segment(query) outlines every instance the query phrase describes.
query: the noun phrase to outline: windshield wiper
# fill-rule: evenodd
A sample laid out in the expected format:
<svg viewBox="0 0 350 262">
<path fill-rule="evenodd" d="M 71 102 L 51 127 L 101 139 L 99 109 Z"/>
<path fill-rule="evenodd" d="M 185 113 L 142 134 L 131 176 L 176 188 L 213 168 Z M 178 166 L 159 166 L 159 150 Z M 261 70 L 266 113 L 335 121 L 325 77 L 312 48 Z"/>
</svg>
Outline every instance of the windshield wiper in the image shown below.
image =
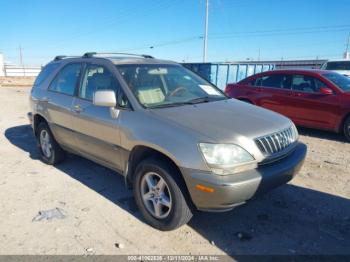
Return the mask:
<svg viewBox="0 0 350 262">
<path fill-rule="evenodd" d="M 210 102 L 210 98 L 207 96 L 205 97 L 201 97 L 197 98 L 184 102 L 184 103 L 188 104 L 192 104 L 203 103 Z"/>
<path fill-rule="evenodd" d="M 206 97 L 201 97 L 190 100 L 185 102 L 187 104 L 192 104 L 205 103 L 213 101 L 217 101 L 229 99 L 226 97 L 220 97 L 216 98 L 205 96 Z"/>
<path fill-rule="evenodd" d="M 206 96 L 207 97 L 199 97 L 188 101 L 180 102 L 165 104 L 158 105 L 150 107 L 151 109 L 156 108 L 160 108 L 173 107 L 185 105 L 192 105 L 200 103 L 206 103 L 212 101 L 213 101 L 210 97 Z M 221 98 L 223 99 L 219 99 L 219 100 L 223 100 L 226 98 Z"/>
<path fill-rule="evenodd" d="M 176 103 L 162 104 L 158 105 L 149 107 L 149 109 L 162 108 L 174 107 L 183 105 L 187 105 L 190 103 L 182 102 L 178 102 L 180 103 Z"/>
</svg>

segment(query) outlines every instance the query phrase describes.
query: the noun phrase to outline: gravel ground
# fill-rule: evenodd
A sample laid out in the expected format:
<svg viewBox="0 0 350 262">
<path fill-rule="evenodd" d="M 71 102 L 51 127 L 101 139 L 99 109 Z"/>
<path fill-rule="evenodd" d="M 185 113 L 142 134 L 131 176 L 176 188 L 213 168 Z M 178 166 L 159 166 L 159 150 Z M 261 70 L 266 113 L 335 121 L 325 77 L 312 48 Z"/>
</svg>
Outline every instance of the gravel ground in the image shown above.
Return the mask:
<svg viewBox="0 0 350 262">
<path fill-rule="evenodd" d="M 0 127 L 1 131 L 0 164 L 0 254 L 230 254 L 233 258 L 237 255 L 252 254 L 350 254 L 350 146 L 340 135 L 300 128 L 300 139 L 308 145 L 308 155 L 304 166 L 297 177 L 287 185 L 278 188 L 230 212 L 224 213 L 198 213 L 189 224 L 175 231 L 169 232 L 160 232 L 150 227 L 143 222 L 134 204 L 131 191 L 125 189 L 123 179 L 112 171 L 77 156 L 70 155 L 65 162 L 55 167 L 45 165 L 40 161 L 31 130 L 26 118 L 29 88 L 4 88 L 0 89 Z M 37 212 L 51 210 L 49 213 Z M 46 215 L 53 218 L 48 220 Z"/>
</svg>

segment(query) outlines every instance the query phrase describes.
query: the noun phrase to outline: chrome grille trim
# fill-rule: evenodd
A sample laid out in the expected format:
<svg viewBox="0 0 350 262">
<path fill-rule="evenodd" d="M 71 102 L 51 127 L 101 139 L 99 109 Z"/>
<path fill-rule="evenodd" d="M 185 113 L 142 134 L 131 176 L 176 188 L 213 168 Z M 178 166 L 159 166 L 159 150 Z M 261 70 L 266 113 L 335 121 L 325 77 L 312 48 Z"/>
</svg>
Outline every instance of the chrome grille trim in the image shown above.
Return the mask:
<svg viewBox="0 0 350 262">
<path fill-rule="evenodd" d="M 255 139 L 255 142 L 258 147 L 265 156 L 273 156 L 280 153 L 286 149 L 290 146 L 297 140 L 298 136 L 297 129 L 293 126 L 275 133 L 271 134 L 261 137 Z"/>
</svg>

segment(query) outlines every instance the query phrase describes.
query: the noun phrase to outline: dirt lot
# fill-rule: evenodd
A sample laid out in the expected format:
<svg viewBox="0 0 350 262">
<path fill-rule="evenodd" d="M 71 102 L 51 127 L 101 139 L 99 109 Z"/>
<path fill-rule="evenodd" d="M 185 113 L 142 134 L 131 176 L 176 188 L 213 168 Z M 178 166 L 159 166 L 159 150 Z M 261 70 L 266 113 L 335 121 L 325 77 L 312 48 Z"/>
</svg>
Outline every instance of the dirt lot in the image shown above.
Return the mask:
<svg viewBox="0 0 350 262">
<path fill-rule="evenodd" d="M 309 152 L 304 166 L 299 174 L 290 184 L 283 186 L 228 213 L 198 213 L 188 225 L 171 232 L 160 232 L 144 224 L 134 204 L 131 192 L 125 189 L 123 179 L 109 170 L 82 158 L 70 155 L 64 163 L 54 167 L 45 165 L 39 160 L 34 139 L 26 118 L 29 88 L 2 88 L 0 90 L 0 127 L 1 131 L 0 164 L 0 254 L 229 254 L 233 256 L 241 254 L 350 254 L 350 144 L 345 143 L 342 137 L 331 133 L 301 129 L 301 140 L 308 144 Z M 63 216 L 49 220 L 37 216 L 39 211 L 57 209 L 62 212 Z"/>
<path fill-rule="evenodd" d="M 0 77 L 0 87 L 28 87 L 32 86 L 35 80 L 35 77 Z"/>
</svg>

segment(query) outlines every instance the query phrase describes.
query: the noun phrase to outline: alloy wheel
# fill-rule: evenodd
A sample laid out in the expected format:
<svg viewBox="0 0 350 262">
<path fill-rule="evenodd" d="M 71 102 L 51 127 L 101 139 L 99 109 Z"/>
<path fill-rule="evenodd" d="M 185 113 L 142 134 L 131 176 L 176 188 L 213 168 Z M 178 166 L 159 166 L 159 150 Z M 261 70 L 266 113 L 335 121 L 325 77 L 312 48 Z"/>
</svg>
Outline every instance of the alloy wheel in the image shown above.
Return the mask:
<svg viewBox="0 0 350 262">
<path fill-rule="evenodd" d="M 172 200 L 169 188 L 165 180 L 161 176 L 154 172 L 148 172 L 142 177 L 141 184 L 141 196 L 144 204 L 149 213 L 153 216 L 158 219 L 162 219 L 166 218 L 169 214 L 172 208 Z"/>
<path fill-rule="evenodd" d="M 50 136 L 47 130 L 42 130 L 40 133 L 40 145 L 43 153 L 45 157 L 50 158 L 52 154 L 52 146 Z"/>
</svg>

